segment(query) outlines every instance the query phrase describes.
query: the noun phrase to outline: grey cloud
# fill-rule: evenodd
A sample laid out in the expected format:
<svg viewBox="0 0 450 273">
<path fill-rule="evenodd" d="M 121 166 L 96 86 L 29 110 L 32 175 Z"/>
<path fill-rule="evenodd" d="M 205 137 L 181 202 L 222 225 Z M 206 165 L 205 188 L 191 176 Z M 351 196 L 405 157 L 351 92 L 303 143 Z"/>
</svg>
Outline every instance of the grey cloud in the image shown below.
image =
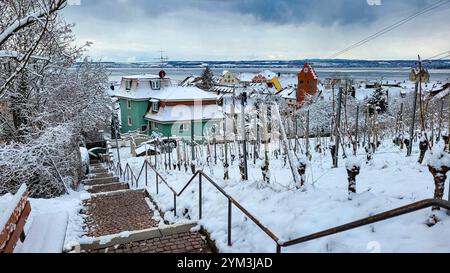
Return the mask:
<svg viewBox="0 0 450 273">
<path fill-rule="evenodd" d="M 309 22 L 325 25 L 339 24 L 343 25 L 362 24 L 375 21 L 381 17 L 406 9 L 412 10 L 423 7 L 438 0 L 381 0 L 382 6 L 369 5 L 366 0 L 241 0 L 166 0 L 162 1 L 156 0 L 82 0 L 82 6 L 68 7 L 67 14 L 77 13 L 84 16 L 92 16 L 104 20 L 127 21 L 134 20 L 144 17 L 157 17 L 162 16 L 166 13 L 175 11 L 197 9 L 205 11 L 221 11 L 240 14 L 251 15 L 261 21 L 279 24 L 297 24 Z"/>
</svg>

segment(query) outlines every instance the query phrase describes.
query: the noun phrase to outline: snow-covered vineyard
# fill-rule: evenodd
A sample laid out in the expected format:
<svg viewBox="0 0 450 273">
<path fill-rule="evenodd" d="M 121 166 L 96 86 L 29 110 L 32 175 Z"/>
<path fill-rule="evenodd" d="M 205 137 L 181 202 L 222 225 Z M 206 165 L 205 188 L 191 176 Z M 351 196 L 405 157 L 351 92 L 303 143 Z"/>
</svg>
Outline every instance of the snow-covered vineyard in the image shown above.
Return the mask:
<svg viewBox="0 0 450 273">
<path fill-rule="evenodd" d="M 113 79 L 105 66 L 86 57 L 88 45 L 75 46 L 72 26 L 56 15 L 68 4 L 66 0 L 49 0 L 45 6 L 39 1 L 18 0 L 0 4 L 0 221 L 0 253 L 250 253 L 449 252 L 450 242 L 442 238 L 450 237 L 450 185 L 447 178 L 450 165 L 450 79 L 436 79 L 428 68 L 434 61 L 419 59 L 405 79 L 368 76 L 365 81 L 337 71 L 330 76 L 324 77 L 316 71 L 314 62 L 306 62 L 293 73 L 283 73 L 275 68 L 254 68 L 261 72 L 251 73 L 234 68 L 216 74 L 206 65 L 198 76 L 179 68 L 177 79 L 161 66 L 156 74 L 121 75 L 120 80 Z"/>
</svg>

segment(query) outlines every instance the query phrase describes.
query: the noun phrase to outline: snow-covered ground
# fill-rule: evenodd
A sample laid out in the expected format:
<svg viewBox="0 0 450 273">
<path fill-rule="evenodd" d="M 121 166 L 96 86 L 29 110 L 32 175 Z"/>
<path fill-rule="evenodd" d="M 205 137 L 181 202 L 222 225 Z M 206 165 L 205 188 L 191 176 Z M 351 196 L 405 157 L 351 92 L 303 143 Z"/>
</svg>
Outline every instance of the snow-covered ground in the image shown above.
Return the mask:
<svg viewBox="0 0 450 273">
<path fill-rule="evenodd" d="M 349 222 L 414 202 L 433 197 L 434 186 L 433 179 L 426 166 L 417 164 L 417 151 L 409 158 L 405 157 L 406 151 L 389 144 L 382 146 L 377 152 L 372 163 L 362 165 L 361 173 L 357 178 L 357 194 L 352 201 L 348 200 L 348 186 L 345 162 L 342 158 L 338 169 L 331 168 L 331 158 L 328 150 L 325 155 L 314 153 L 307 170 L 306 192 L 295 189 L 292 184 L 292 176 L 288 165 L 284 167 L 283 160 L 271 158 L 270 167 L 272 184 L 265 187 L 260 186 L 261 177 L 260 162 L 255 165 L 249 159 L 249 182 L 240 181 L 237 160 L 230 168 L 230 181 L 223 181 L 223 169 L 219 160 L 219 165 L 204 166 L 204 172 L 214 179 L 220 186 L 282 240 L 289 240 Z M 450 218 L 441 212 L 442 221 L 430 229 L 426 224 L 431 209 L 427 209 L 417 212 L 324 238 L 285 248 L 282 252 L 449 252 L 450 243 L 441 239 L 450 236 Z M 275 252 L 275 243 L 250 220 L 241 213 L 237 208 L 233 207 L 232 230 L 232 247 L 227 247 L 227 199 L 208 183 L 203 182 L 203 219 L 199 222 L 209 231 L 221 252 Z M 194 220 L 198 219 L 198 184 L 194 182 L 183 195 L 177 199 L 177 217 L 173 217 L 173 213 L 165 213 L 166 220 L 183 221 L 189 217 Z M 173 209 L 173 195 L 164 184 L 159 184 L 160 193 L 156 196 L 155 175 L 149 170 L 148 179 L 148 189 L 162 210 L 167 211 Z M 179 192 L 193 174 L 189 170 L 186 174 L 182 167 L 182 171 L 160 171 L 171 186 Z M 122 148 L 121 152 L 122 164 L 128 162 L 138 175 L 144 158 L 128 158 L 129 148 Z M 364 160 L 363 150 L 359 149 L 358 158 Z M 143 175 L 140 180 L 140 186 L 145 187 Z"/>
<path fill-rule="evenodd" d="M 25 226 L 25 234 L 27 234 L 35 216 L 43 214 L 49 214 L 65 212 L 69 213 L 69 218 L 64 245 L 66 245 L 72 241 L 78 241 L 84 236 L 85 232 L 83 231 L 84 219 L 79 213 L 82 208 L 80 197 L 80 192 L 70 191 L 69 194 L 61 197 L 50 199 L 35 199 L 31 198 L 29 199 L 32 209 Z M 2 215 L 2 208 L 6 208 L 12 200 L 13 196 L 11 194 L 0 196 L 0 215 Z M 15 251 L 19 251 L 21 247 L 21 243 L 19 241 Z"/>
</svg>

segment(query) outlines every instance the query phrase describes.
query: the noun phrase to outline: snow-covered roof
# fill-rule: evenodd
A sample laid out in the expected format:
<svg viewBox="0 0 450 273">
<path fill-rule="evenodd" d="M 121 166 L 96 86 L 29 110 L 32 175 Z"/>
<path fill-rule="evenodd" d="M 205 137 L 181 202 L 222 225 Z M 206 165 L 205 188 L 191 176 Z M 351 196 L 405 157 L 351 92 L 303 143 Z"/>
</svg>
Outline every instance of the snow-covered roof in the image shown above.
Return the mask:
<svg viewBox="0 0 450 273">
<path fill-rule="evenodd" d="M 239 77 L 240 81 L 245 82 L 250 82 L 255 78 L 256 74 L 250 73 L 240 73 L 238 77 Z"/>
<path fill-rule="evenodd" d="M 212 89 L 212 91 L 216 92 L 225 93 L 233 93 L 234 89 L 233 87 L 225 86 L 214 86 Z"/>
<path fill-rule="evenodd" d="M 121 78 L 126 79 L 138 79 L 136 80 L 143 79 L 160 79 L 159 75 L 147 74 L 143 74 L 141 75 L 136 75 L 124 76 Z"/>
<path fill-rule="evenodd" d="M 260 73 L 259 74 L 263 76 L 268 80 L 272 80 L 273 78 L 277 76 L 278 75 L 274 72 L 269 70 L 265 70 Z"/>
<path fill-rule="evenodd" d="M 295 101 L 296 97 L 297 89 L 293 87 L 289 88 L 287 88 L 278 93 L 279 96 L 286 99 L 294 99 Z"/>
<path fill-rule="evenodd" d="M 136 154 L 139 155 L 140 155 L 146 152 L 147 151 L 153 151 L 160 152 L 160 150 L 156 148 L 155 149 L 155 145 L 149 144 L 142 144 L 144 145 L 140 146 L 139 147 L 135 149 Z"/>
<path fill-rule="evenodd" d="M 138 100 L 147 100 L 151 97 L 151 93 L 155 92 L 155 90 L 153 90 L 149 87 L 140 86 L 136 89 L 132 90 L 125 90 L 125 88 L 120 88 L 110 92 L 113 96 L 121 98 L 126 98 Z"/>
<path fill-rule="evenodd" d="M 160 77 L 156 75 L 144 74 L 145 75 L 140 75 L 126 76 L 122 77 L 122 85 L 114 90 L 109 89 L 108 93 L 112 96 L 116 97 L 123 98 L 138 100 L 147 100 L 155 93 L 160 91 L 151 89 L 150 80 L 160 80 Z M 123 80 L 137 80 L 138 83 L 132 85 L 131 90 L 127 90 Z M 170 85 L 170 78 L 165 77 L 161 82 L 161 90 L 165 88 L 162 83 L 164 82 Z"/>
<path fill-rule="evenodd" d="M 183 101 L 204 100 L 217 100 L 217 95 L 205 91 L 196 87 L 188 86 L 189 87 L 175 86 L 164 88 L 160 90 L 153 92 L 150 97 L 151 99 L 155 99 L 163 101 Z"/>
<path fill-rule="evenodd" d="M 193 76 L 190 76 L 186 78 L 181 82 L 180 82 L 179 86 L 183 86 L 184 87 L 192 85 L 196 82 L 199 81 L 200 77 L 198 76 L 197 76 L 191 75 Z"/>
<path fill-rule="evenodd" d="M 223 117 L 222 113 L 217 105 L 197 105 L 195 106 L 180 105 L 176 106 L 171 106 L 161 107 L 157 113 L 150 112 L 146 114 L 145 119 L 153 121 L 164 122 L 183 122 L 193 120 L 213 120 L 222 119 Z"/>
<path fill-rule="evenodd" d="M 318 79 L 318 77 L 314 69 L 311 65 L 311 64 L 308 63 L 306 64 L 313 75 L 314 79 Z"/>
<path fill-rule="evenodd" d="M 438 93 L 438 94 L 433 97 L 433 100 L 440 100 L 446 97 L 447 96 L 448 96 L 450 89 L 447 89 L 443 91 Z"/>
<path fill-rule="evenodd" d="M 294 86 L 298 84 L 298 76 L 294 74 L 290 74 L 286 75 L 282 75 L 279 79 L 279 81 L 282 87 L 285 88 L 289 87 L 290 86 Z"/>
</svg>

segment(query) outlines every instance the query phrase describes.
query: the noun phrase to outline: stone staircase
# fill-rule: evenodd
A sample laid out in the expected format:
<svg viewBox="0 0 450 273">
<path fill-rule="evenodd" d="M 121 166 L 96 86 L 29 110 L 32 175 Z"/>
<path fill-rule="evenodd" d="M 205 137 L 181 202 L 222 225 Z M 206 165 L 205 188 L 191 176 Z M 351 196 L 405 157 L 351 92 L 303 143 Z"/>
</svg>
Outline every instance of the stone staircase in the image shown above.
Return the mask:
<svg viewBox="0 0 450 273">
<path fill-rule="evenodd" d="M 180 225 L 172 224 L 162 221 L 160 214 L 148 193 L 144 190 L 138 190 L 130 189 L 128 184 L 120 182 L 119 178 L 113 175 L 100 163 L 90 164 L 90 173 L 89 178 L 83 181 L 84 188 L 90 194 L 90 198 L 83 201 L 86 228 L 88 237 L 93 238 L 92 242 L 80 245 L 75 251 L 93 253 L 207 253 L 216 251 L 214 244 L 202 232 L 190 230 L 198 224 L 192 223 Z"/>
</svg>

